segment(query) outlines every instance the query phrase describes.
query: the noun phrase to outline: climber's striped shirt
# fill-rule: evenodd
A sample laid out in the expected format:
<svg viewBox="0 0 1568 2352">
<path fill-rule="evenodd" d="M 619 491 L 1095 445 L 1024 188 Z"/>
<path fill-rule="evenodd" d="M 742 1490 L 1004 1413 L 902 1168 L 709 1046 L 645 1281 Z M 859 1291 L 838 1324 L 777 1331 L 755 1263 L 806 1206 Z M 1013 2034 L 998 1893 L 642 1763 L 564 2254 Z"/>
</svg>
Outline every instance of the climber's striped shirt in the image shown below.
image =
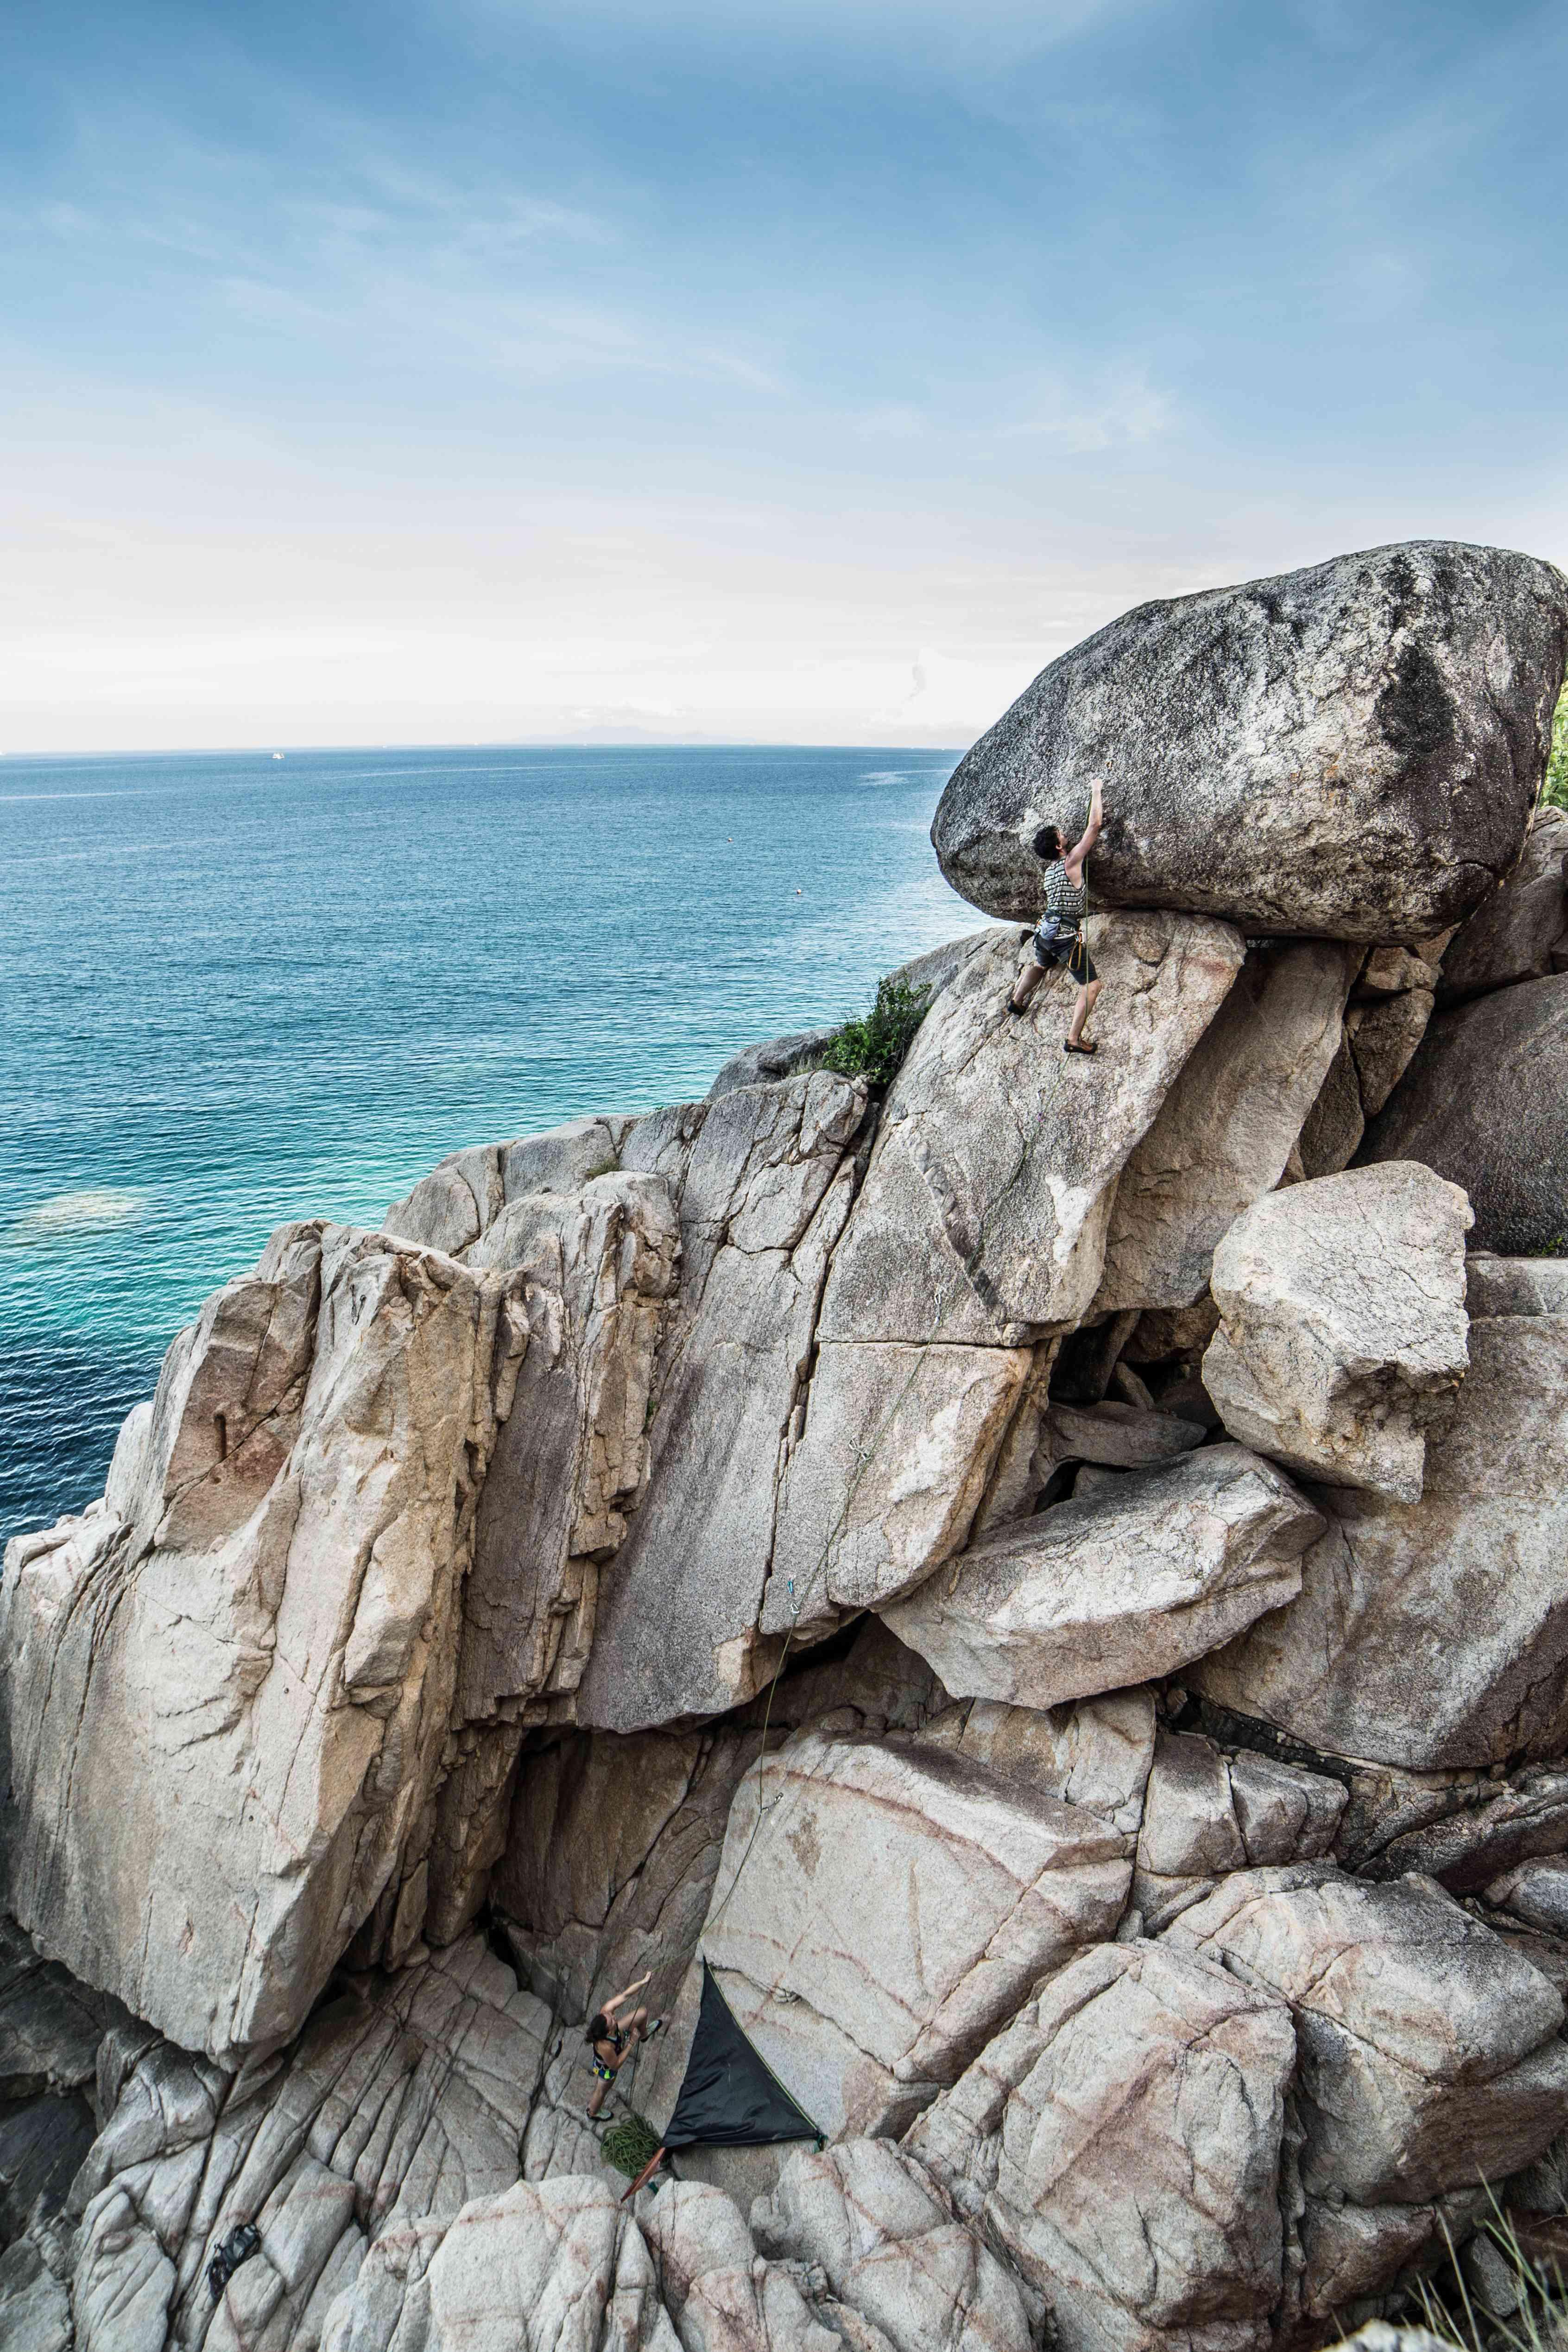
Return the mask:
<svg viewBox="0 0 1568 2352">
<path fill-rule="evenodd" d="M 1060 860 L 1050 863 L 1045 869 L 1046 899 L 1045 913 L 1047 920 L 1055 917 L 1059 926 L 1059 936 L 1066 938 L 1077 934 L 1085 915 L 1087 900 L 1087 879 L 1082 879 L 1076 885 L 1069 879 L 1065 864 Z"/>
</svg>

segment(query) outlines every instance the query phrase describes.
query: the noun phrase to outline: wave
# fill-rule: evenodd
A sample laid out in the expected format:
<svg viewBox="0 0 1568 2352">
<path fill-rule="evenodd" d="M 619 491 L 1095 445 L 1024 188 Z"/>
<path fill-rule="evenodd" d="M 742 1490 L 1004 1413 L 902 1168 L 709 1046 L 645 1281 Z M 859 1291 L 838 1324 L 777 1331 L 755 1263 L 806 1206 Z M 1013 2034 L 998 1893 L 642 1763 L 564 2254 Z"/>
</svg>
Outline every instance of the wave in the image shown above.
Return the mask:
<svg viewBox="0 0 1568 2352">
<path fill-rule="evenodd" d="M 60 1192 L 47 1197 L 15 1219 L 5 1238 L 16 1244 L 115 1229 L 137 1222 L 145 1211 L 148 1197 L 142 1192 L 125 1189 L 100 1188 Z"/>
</svg>

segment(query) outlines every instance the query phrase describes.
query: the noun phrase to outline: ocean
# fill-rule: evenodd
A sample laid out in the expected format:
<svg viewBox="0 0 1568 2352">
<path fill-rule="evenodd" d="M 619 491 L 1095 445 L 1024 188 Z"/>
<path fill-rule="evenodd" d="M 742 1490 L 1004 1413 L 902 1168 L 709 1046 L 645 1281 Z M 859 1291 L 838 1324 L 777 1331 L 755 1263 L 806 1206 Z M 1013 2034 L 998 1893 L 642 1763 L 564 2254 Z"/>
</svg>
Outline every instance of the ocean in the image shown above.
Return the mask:
<svg viewBox="0 0 1568 2352">
<path fill-rule="evenodd" d="M 865 1009 L 881 972 L 982 920 L 941 879 L 926 832 L 956 754 L 849 749 L 481 749 L 0 760 L 0 1536 L 47 1523 L 100 1492 L 120 1419 L 153 1389 L 166 1344 L 211 1289 L 252 1264 L 275 1224 L 310 1214 L 368 1224 L 451 1150 L 534 1131 L 595 1109 L 636 1110 L 702 1094 L 724 1058 L 746 1043 Z"/>
</svg>

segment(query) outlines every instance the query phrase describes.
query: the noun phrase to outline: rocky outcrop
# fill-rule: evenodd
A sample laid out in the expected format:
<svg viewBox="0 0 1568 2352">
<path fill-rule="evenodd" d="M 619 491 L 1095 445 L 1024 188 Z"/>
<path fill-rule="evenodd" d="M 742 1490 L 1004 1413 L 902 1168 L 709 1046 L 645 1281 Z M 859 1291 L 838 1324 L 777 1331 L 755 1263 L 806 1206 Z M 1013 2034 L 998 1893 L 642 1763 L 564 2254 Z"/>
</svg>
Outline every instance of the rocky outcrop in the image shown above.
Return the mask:
<svg viewBox="0 0 1568 2352">
<path fill-rule="evenodd" d="M 1237 1215 L 1278 1184 L 1340 1048 L 1346 997 L 1359 958 L 1337 944 L 1300 941 L 1250 948 L 1244 968 L 1128 1162 L 1117 1192 L 1097 1307 L 1100 1312 L 1186 1307 L 1204 1296 L 1215 1246 Z"/>
<path fill-rule="evenodd" d="M 1238 1218 L 1215 1251 L 1212 1290 L 1222 1320 L 1204 1357 L 1204 1381 L 1232 1435 L 1309 1480 L 1367 1489 L 1412 1504 L 1421 1499 L 1426 1423 L 1468 1370 L 1464 1240 L 1471 1215 L 1463 1193 L 1419 1164 L 1393 1162 L 1310 1181 L 1259 1200 Z"/>
<path fill-rule="evenodd" d="M 1093 774 L 1107 777 L 1108 824 L 1091 870 L 1096 895 L 1106 905 L 1184 908 L 1269 932 L 1313 933 L 1343 940 L 1420 941 L 1464 916 L 1515 863 L 1546 763 L 1552 715 L 1568 655 L 1568 588 L 1553 567 L 1504 551 L 1424 541 L 1338 558 L 1299 572 L 1137 608 L 1053 662 L 962 761 L 940 803 L 931 835 L 943 873 L 966 898 L 999 917 L 1036 916 L 1040 884 L 1027 842 L 1040 822 L 1081 823 Z"/>
<path fill-rule="evenodd" d="M 1538 808 L 1519 860 L 1456 933 L 1443 954 L 1437 982 L 1438 1000 L 1445 1006 L 1525 981 L 1545 978 L 1568 968 L 1568 898 L 1563 887 L 1568 856 L 1568 813 L 1545 805 Z"/>
<path fill-rule="evenodd" d="M 883 1614 L 900 1639 L 927 1657 L 952 1693 L 1042 1707 L 1181 1668 L 1300 1591 L 1301 1553 L 1320 1531 L 1320 1517 L 1279 1473 L 1238 1445 L 1205 1447 L 1166 1468 L 1121 1479 L 994 1531 Z"/>
<path fill-rule="evenodd" d="M 1500 1316 L 1470 1324 L 1468 1372 L 1442 1421 L 1428 1430 L 1423 1496 L 1414 1504 L 1349 1489 L 1315 1486 L 1310 1496 L 1329 1525 L 1300 1558 L 1300 1596 L 1190 1670 L 1192 1681 L 1209 1697 L 1244 1716 L 1263 1717 L 1312 1748 L 1418 1769 L 1494 1764 L 1514 1757 L 1553 1758 L 1568 1748 L 1568 1695 L 1563 1686 L 1568 1636 L 1568 1318 Z"/>
<path fill-rule="evenodd" d="M 1115 1933 L 1132 1871 L 1131 1841 L 1099 1814 L 940 1747 L 810 1733 L 797 1737 L 740 1783 L 701 1947 L 736 2019 L 821 2130 L 831 2136 L 896 2131 L 961 2071 L 1041 1977 L 1085 1944 Z M 668 2113 L 683 2073 L 700 1986 L 693 1969 L 647 2096 L 655 2116 Z"/>
<path fill-rule="evenodd" d="M 460 1602 L 482 1471 L 524 1347 L 513 1281 L 474 1275 L 433 1252 L 330 1226 L 292 1226 L 277 1234 L 256 1270 L 222 1291 L 170 1351 L 125 1519 L 101 1512 L 14 1547 L 0 1598 L 0 1648 L 11 1722 L 5 1900 L 47 1950 L 189 2048 L 224 2053 L 283 2041 L 299 2029 L 341 1953 L 408 1863 L 451 1717 Z M 391 1918 L 383 1938 L 395 1958 L 410 1948 L 421 1922 Z"/>
<path fill-rule="evenodd" d="M 1436 1015 L 1402 1080 L 1365 1138 L 1363 1159 L 1420 1160 L 1467 1192 L 1475 1213 L 1475 1247 L 1521 1255 L 1560 1253 L 1568 1229 L 1568 975 L 1522 982 Z"/>
<path fill-rule="evenodd" d="M 1269 2314 L 1281 2296 L 1282 2227 L 1276 2184 L 1297 2046 L 1289 2011 L 1276 1995 L 1243 1984 L 1219 1968 L 1158 1945 L 1136 1941 L 1100 1947 L 1067 1967 L 914 2126 L 905 2140 L 1043 2296 L 1068 2352 L 1183 2344 L 1224 2350 L 1268 2343 Z"/>
<path fill-rule="evenodd" d="M 821 1068 L 819 1033 L 746 1049 L 700 1100 L 458 1151 L 367 1233 L 295 1224 L 179 1337 L 87 1511 L 8 1549 L 0 1607 L 1 2340 L 46 2352 L 1301 2352 L 1380 2311 L 1502 2201 L 1557 2204 L 1568 2123 L 1568 1265 L 1484 1247 L 1518 1232 L 1541 1247 L 1557 1169 L 1555 818 L 1513 867 L 1566 614 L 1556 574 L 1489 551 L 1419 547 L 1130 617 L 1021 705 L 1111 771 L 1109 892 L 1138 898 L 1158 857 L 1174 902 L 1094 917 L 1100 1055 L 1062 1055 L 1063 985 L 1007 1015 L 1017 936 L 987 929 L 902 969 L 929 1008 L 901 1071 L 884 1089 Z M 706 1968 L 817 2144 L 685 2145 L 622 2200 L 682 2085 Z M 586 2018 L 631 1981 L 668 2021 L 587 2114 Z M 954 785 L 1005 884 L 1026 808 L 986 839 L 978 751 Z M 1476 1251 L 1444 1152 L 1475 1162 Z"/>
</svg>

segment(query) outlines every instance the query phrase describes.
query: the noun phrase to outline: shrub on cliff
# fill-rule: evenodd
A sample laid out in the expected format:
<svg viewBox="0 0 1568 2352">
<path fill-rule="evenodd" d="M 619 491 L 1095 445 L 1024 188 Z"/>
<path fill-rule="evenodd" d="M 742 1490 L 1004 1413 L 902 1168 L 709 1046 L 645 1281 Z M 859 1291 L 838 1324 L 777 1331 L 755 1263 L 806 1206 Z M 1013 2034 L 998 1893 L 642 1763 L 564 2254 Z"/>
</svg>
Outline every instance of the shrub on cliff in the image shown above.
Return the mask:
<svg viewBox="0 0 1568 2352">
<path fill-rule="evenodd" d="M 1552 724 L 1552 747 L 1546 776 L 1542 793 L 1542 803 L 1568 811 L 1568 685 L 1565 685 L 1557 703 Z"/>
<path fill-rule="evenodd" d="M 928 1008 L 930 988 L 915 989 L 890 976 L 879 981 L 874 1005 L 868 1016 L 847 1021 L 828 1044 L 822 1056 L 822 1066 L 846 1077 L 863 1076 L 872 1087 L 886 1087 L 897 1074 Z"/>
</svg>

